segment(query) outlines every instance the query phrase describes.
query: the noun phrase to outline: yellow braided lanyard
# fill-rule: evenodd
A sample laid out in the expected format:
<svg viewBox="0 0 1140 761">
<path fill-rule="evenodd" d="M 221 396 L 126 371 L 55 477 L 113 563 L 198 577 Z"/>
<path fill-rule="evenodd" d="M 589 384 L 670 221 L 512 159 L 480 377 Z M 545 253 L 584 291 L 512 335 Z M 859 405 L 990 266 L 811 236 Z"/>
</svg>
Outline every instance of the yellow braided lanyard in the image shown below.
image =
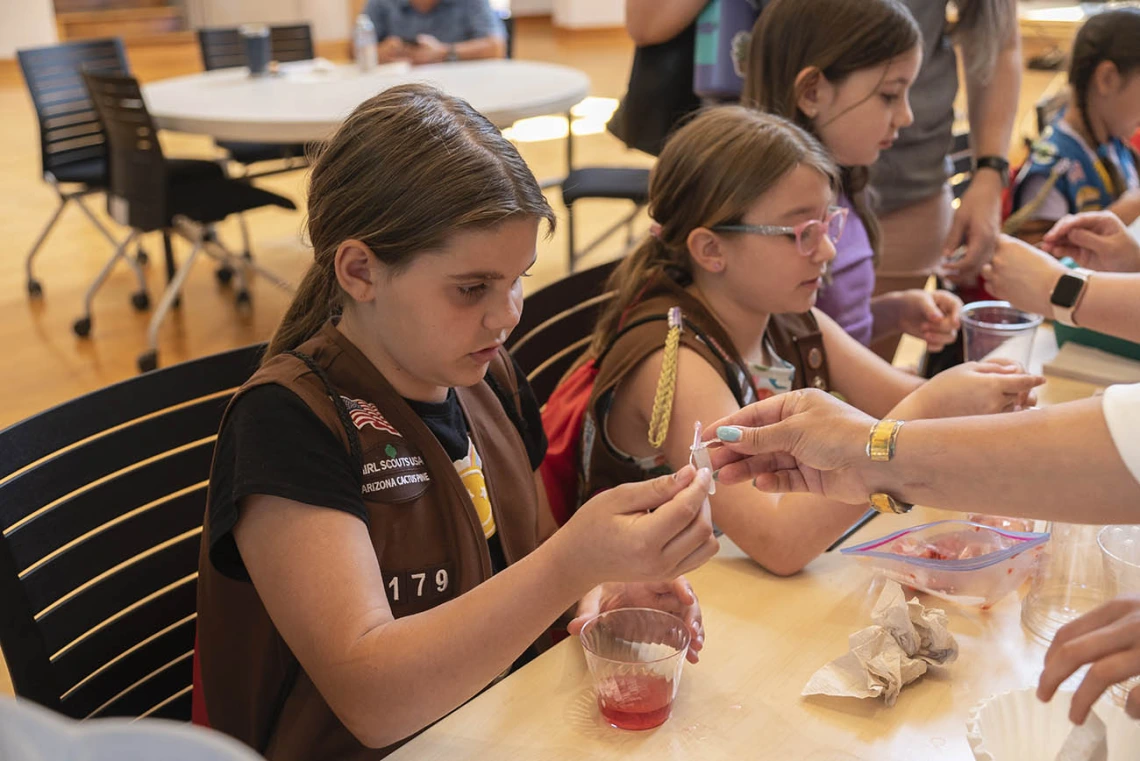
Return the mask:
<svg viewBox="0 0 1140 761">
<path fill-rule="evenodd" d="M 666 440 L 674 401 L 680 340 L 683 329 L 682 313 L 680 307 L 671 307 L 668 313 L 668 331 L 665 344 L 663 361 L 654 400 L 651 418 L 648 431 L 648 440 L 653 449 L 660 449 Z"/>
</svg>

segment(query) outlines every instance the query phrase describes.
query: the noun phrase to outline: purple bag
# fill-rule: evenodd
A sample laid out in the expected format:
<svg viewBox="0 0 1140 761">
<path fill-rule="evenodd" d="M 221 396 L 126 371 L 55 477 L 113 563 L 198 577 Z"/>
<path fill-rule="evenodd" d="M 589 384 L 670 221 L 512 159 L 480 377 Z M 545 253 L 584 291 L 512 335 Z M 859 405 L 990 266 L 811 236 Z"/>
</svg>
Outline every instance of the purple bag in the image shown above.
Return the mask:
<svg viewBox="0 0 1140 761">
<path fill-rule="evenodd" d="M 694 54 L 693 91 L 702 98 L 717 100 L 739 100 L 743 85 L 743 66 L 752 29 L 767 0 L 711 0 L 697 17 L 697 32 Z"/>
</svg>

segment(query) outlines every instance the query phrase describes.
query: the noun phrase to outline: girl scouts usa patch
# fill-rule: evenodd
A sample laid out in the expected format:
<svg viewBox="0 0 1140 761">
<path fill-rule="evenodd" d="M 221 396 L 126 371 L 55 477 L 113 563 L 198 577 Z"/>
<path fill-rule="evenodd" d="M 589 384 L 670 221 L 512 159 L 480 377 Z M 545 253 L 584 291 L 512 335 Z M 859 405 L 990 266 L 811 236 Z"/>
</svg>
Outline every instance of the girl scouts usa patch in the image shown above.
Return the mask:
<svg viewBox="0 0 1140 761">
<path fill-rule="evenodd" d="M 373 448 L 364 457 L 362 472 L 362 495 L 365 499 L 387 503 L 398 503 L 411 501 L 421 496 L 430 487 L 431 477 L 421 454 L 401 438 Z"/>
</svg>

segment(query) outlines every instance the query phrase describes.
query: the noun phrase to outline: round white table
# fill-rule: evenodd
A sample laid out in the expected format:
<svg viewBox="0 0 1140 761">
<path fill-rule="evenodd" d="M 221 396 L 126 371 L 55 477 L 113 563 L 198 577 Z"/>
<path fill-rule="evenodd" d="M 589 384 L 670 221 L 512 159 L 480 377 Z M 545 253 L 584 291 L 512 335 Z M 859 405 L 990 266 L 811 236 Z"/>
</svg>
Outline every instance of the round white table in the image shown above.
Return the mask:
<svg viewBox="0 0 1140 761">
<path fill-rule="evenodd" d="M 530 61 L 488 60 L 409 67 L 405 64 L 388 64 L 364 74 L 353 65 L 332 65 L 308 61 L 282 65 L 278 75 L 252 79 L 245 68 L 224 69 L 159 81 L 142 88 L 148 107 L 159 128 L 208 135 L 218 140 L 293 143 L 326 140 L 357 105 L 383 90 L 402 83 L 422 82 L 436 85 L 449 94 L 463 98 L 501 129 L 520 119 L 564 112 L 587 96 L 590 82 L 583 72 L 564 66 Z"/>
</svg>

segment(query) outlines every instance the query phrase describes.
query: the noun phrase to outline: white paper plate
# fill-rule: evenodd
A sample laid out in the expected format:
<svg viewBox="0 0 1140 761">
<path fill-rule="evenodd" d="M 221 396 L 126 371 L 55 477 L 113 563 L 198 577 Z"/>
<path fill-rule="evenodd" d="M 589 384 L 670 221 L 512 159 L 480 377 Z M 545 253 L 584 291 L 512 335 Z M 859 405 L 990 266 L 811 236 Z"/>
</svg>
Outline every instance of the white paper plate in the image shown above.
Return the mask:
<svg viewBox="0 0 1140 761">
<path fill-rule="evenodd" d="M 1034 687 L 1000 694 L 983 701 L 972 709 L 967 720 L 967 738 L 976 761 L 1052 761 L 1064 743 L 1074 725 L 1067 719 L 1073 692 L 1058 692 L 1050 703 L 1043 703 L 1036 698 Z M 1140 722 L 1129 717 L 1109 699 L 1103 697 L 1093 708 L 1105 724 L 1107 731 L 1109 761 L 1136 761 L 1140 756 Z"/>
</svg>

